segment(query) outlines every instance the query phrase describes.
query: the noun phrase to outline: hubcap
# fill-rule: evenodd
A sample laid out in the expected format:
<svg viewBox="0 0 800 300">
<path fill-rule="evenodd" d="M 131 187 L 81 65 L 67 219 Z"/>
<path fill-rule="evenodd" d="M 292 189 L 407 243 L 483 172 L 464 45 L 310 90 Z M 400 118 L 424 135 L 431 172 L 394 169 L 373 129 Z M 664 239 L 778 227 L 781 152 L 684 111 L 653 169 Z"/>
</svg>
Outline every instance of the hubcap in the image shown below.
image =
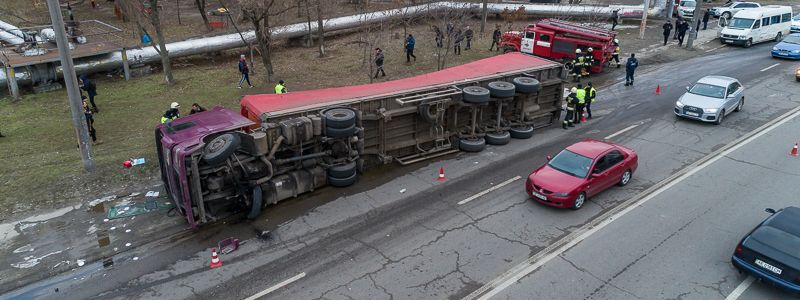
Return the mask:
<svg viewBox="0 0 800 300">
<path fill-rule="evenodd" d="M 574 206 L 577 208 L 579 208 L 583 206 L 585 196 L 582 194 L 580 194 L 575 200 Z"/>
<path fill-rule="evenodd" d="M 631 177 L 631 173 L 628 171 L 626 171 L 623 175 L 622 182 L 623 184 L 627 184 Z"/>
</svg>

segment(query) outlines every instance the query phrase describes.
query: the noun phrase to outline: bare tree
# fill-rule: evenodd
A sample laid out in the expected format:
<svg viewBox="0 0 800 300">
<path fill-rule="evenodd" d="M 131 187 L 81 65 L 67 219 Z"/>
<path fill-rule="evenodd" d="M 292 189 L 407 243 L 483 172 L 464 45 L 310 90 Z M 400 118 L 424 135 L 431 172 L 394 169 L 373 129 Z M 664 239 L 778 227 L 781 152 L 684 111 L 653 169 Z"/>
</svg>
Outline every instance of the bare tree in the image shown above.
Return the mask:
<svg viewBox="0 0 800 300">
<path fill-rule="evenodd" d="M 161 58 L 162 67 L 165 77 L 165 82 L 169 85 L 173 84 L 174 80 L 171 68 L 171 63 L 168 52 L 166 48 L 166 43 L 160 20 L 160 14 L 158 0 L 142 0 L 146 2 L 140 2 L 141 7 L 141 11 L 146 17 L 147 15 L 150 24 L 155 30 L 158 47 L 156 47 L 155 42 L 153 45 L 154 49 L 158 52 Z M 136 19 L 137 27 L 146 34 L 152 37 L 142 25 L 137 17 Z"/>
<path fill-rule="evenodd" d="M 206 6 L 206 0 L 195 0 L 196 7 L 199 11 L 202 17 L 205 26 L 207 31 L 210 32 L 213 30 L 209 22 L 207 14 L 205 10 Z"/>
<path fill-rule="evenodd" d="M 255 36 L 258 43 L 258 48 L 261 55 L 262 62 L 267 70 L 267 81 L 271 83 L 274 72 L 271 57 L 272 35 L 272 19 L 282 14 L 295 7 L 294 1 L 288 0 L 241 0 L 241 7 L 244 17 L 252 23 L 255 31 Z"/>
<path fill-rule="evenodd" d="M 324 34 L 323 13 L 322 4 L 323 0 L 316 0 L 317 27 L 319 57 L 325 57 L 324 40 Z"/>
<path fill-rule="evenodd" d="M 462 31 L 468 16 L 468 11 L 467 7 L 470 3 L 463 3 L 463 7 L 453 6 L 449 6 L 445 8 L 435 9 L 430 9 L 428 14 L 431 25 L 437 27 L 444 32 L 444 37 L 442 42 L 443 46 L 436 48 L 435 55 L 437 59 L 437 70 L 443 70 L 447 65 L 447 58 L 451 52 L 452 48 L 457 37 L 455 36 L 456 32 Z"/>
</svg>

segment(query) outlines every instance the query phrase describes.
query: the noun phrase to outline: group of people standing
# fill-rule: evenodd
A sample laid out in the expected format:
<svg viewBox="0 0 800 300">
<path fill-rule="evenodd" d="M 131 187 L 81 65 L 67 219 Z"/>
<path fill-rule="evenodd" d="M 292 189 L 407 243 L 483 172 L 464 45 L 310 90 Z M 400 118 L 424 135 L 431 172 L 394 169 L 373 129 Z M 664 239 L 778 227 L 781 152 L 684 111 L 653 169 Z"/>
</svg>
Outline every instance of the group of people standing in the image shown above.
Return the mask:
<svg viewBox="0 0 800 300">
<path fill-rule="evenodd" d="M 586 87 L 579 83 L 576 87 L 572 87 L 566 99 L 567 104 L 566 109 L 566 115 L 562 123 L 562 128 L 566 130 L 569 127 L 574 127 L 574 124 L 579 124 L 585 119 L 592 119 L 591 104 L 596 100 L 596 91 L 591 82 L 588 82 Z"/>
<path fill-rule="evenodd" d="M 452 22 L 446 24 L 446 33 L 450 38 L 453 42 L 453 50 L 455 55 L 461 55 L 461 49 L 462 43 L 467 42 L 463 50 L 467 50 L 471 49 L 472 41 L 474 37 L 474 32 L 470 26 L 466 26 L 463 32 L 460 28 L 456 28 Z M 445 34 L 439 27 L 434 25 L 432 26 L 435 36 L 435 40 L 437 48 L 444 48 Z"/>
<path fill-rule="evenodd" d="M 667 44 L 669 37 L 674 28 L 673 40 L 677 40 L 679 46 L 682 46 L 687 32 L 690 28 L 690 25 L 688 21 L 679 16 L 675 19 L 673 27 L 671 20 L 667 20 L 662 26 L 663 32 L 663 45 Z M 703 26 L 702 30 L 706 30 L 708 22 L 710 18 L 710 10 L 706 10 L 704 13 L 702 18 L 697 20 L 696 27 L 696 31 L 700 31 L 701 22 Z"/>
</svg>

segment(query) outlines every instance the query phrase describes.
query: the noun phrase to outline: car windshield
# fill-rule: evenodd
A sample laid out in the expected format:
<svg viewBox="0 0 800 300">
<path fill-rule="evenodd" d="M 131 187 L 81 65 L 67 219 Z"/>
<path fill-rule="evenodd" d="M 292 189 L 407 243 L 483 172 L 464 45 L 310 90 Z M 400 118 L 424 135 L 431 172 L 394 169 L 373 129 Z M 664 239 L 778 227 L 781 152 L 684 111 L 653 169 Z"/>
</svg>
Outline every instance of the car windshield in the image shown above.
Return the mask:
<svg viewBox="0 0 800 300">
<path fill-rule="evenodd" d="M 735 3 L 731 2 L 729 3 L 727 3 L 721 7 L 729 7 L 733 5 Z"/>
<path fill-rule="evenodd" d="M 796 44 L 800 44 L 800 36 L 796 35 L 788 35 L 790 36 L 786 36 L 783 40 L 783 42 L 787 43 Z"/>
<path fill-rule="evenodd" d="M 800 21 L 800 15 L 796 15 L 791 19 L 795 21 Z"/>
<path fill-rule="evenodd" d="M 549 161 L 548 165 L 552 168 L 570 175 L 581 178 L 585 178 L 588 173 L 592 163 L 592 159 L 575 153 L 568 150 L 564 150 Z"/>
<path fill-rule="evenodd" d="M 752 26 L 755 21 L 754 19 L 733 18 L 730 22 L 728 26 L 732 28 L 748 29 L 752 27 Z"/>
<path fill-rule="evenodd" d="M 694 1 L 684 1 L 683 3 L 682 1 L 680 5 L 684 7 L 694 7 L 696 6 L 696 2 Z"/>
<path fill-rule="evenodd" d="M 725 87 L 716 86 L 702 83 L 696 83 L 689 91 L 689 93 L 704 96 L 716 98 L 723 98 L 725 91 Z"/>
</svg>

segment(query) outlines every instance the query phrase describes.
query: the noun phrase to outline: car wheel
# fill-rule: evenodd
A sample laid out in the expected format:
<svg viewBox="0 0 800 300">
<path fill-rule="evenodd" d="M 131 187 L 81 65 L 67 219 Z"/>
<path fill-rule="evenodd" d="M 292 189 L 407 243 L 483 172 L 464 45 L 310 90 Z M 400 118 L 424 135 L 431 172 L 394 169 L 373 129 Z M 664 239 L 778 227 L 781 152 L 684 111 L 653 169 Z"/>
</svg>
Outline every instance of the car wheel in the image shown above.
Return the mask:
<svg viewBox="0 0 800 300">
<path fill-rule="evenodd" d="M 514 127 L 510 128 L 509 132 L 511 137 L 515 139 L 527 139 L 532 137 L 534 132 L 534 128 L 531 126 L 523 126 L 521 127 Z"/>
<path fill-rule="evenodd" d="M 720 125 L 721 124 L 723 120 L 725 115 L 725 111 L 723 110 L 722 110 L 719 115 L 716 121 L 715 122 L 716 125 Z"/>
<path fill-rule="evenodd" d="M 735 110 L 736 112 L 740 112 L 742 109 L 745 99 L 743 98 L 742 98 L 737 106 Z"/>
<path fill-rule="evenodd" d="M 478 138 L 474 139 L 459 139 L 459 149 L 466 152 L 480 152 L 485 149 L 486 143 L 485 138 Z"/>
<path fill-rule="evenodd" d="M 241 142 L 240 135 L 233 133 L 227 133 L 218 136 L 211 140 L 204 148 L 203 159 L 208 165 L 215 166 L 226 161 L 236 150 L 239 146 Z"/>
<path fill-rule="evenodd" d="M 487 85 L 490 92 L 491 97 L 498 98 L 507 98 L 514 97 L 515 93 L 515 85 L 511 83 L 502 81 L 498 81 L 494 82 L 491 82 Z"/>
<path fill-rule="evenodd" d="M 724 12 L 722 15 L 722 17 L 729 20 L 731 16 L 731 13 L 729 12 Z"/>
<path fill-rule="evenodd" d="M 478 104 L 482 104 L 488 102 L 490 99 L 490 92 L 488 89 L 478 86 L 469 86 L 462 89 L 462 99 L 465 103 Z"/>
<path fill-rule="evenodd" d="M 500 131 L 502 132 L 498 132 L 486 133 L 485 138 L 486 143 L 490 145 L 505 145 L 509 143 L 511 138 L 509 132 L 505 131 Z"/>
<path fill-rule="evenodd" d="M 774 41 L 776 42 L 780 42 L 782 39 L 782 32 L 778 32 L 776 36 Z"/>
<path fill-rule="evenodd" d="M 752 39 L 749 39 L 745 42 L 744 47 L 747 48 L 748 48 L 752 46 Z"/>
<path fill-rule="evenodd" d="M 623 174 L 619 182 L 618 181 L 618 186 L 623 186 L 627 185 L 632 177 L 632 173 L 630 170 L 626 170 Z"/>
<path fill-rule="evenodd" d="M 573 204 L 570 208 L 574 210 L 578 210 L 579 209 L 584 205 L 586 200 L 586 196 L 585 192 L 581 192 L 576 198 L 573 203 Z"/>
</svg>

